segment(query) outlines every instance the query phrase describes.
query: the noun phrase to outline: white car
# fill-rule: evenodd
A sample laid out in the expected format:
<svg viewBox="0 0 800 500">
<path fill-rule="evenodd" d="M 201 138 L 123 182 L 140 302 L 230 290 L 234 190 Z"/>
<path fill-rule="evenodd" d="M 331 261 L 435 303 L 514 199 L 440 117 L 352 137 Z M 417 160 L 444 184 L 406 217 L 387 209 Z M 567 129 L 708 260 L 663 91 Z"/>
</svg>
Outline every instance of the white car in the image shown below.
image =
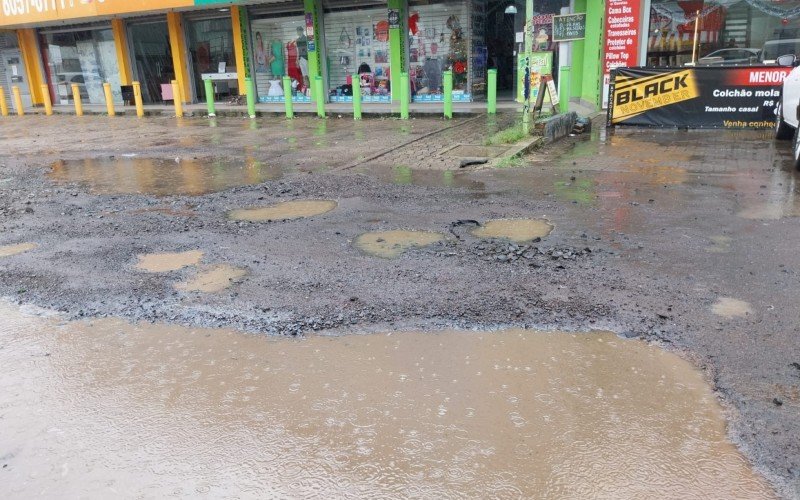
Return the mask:
<svg viewBox="0 0 800 500">
<path fill-rule="evenodd" d="M 797 57 L 793 55 L 785 55 L 777 58 L 778 65 L 785 66 L 794 66 L 793 70 L 787 75 L 783 83 L 781 97 L 776 107 L 776 119 L 775 138 L 779 140 L 786 140 L 793 139 L 792 150 L 795 167 L 800 169 L 800 134 L 797 129 L 800 122 L 800 68 Z"/>
</svg>

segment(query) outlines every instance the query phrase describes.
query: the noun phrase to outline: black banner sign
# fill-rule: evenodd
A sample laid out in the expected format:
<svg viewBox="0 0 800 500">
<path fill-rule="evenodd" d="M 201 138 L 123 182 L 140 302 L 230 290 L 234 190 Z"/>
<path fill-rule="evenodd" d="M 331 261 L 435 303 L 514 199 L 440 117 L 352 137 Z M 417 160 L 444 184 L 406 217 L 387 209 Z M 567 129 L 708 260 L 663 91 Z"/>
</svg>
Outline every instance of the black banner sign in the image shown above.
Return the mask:
<svg viewBox="0 0 800 500">
<path fill-rule="evenodd" d="M 621 68 L 613 70 L 607 121 L 609 126 L 620 125 L 670 127 L 755 129 L 770 128 L 776 124 L 775 107 L 780 98 L 782 83 L 792 68 L 773 66 L 753 66 L 749 67 Z"/>
<path fill-rule="evenodd" d="M 573 14 L 553 16 L 553 42 L 563 41 L 567 41 L 585 39 L 586 19 L 586 13 Z"/>
</svg>

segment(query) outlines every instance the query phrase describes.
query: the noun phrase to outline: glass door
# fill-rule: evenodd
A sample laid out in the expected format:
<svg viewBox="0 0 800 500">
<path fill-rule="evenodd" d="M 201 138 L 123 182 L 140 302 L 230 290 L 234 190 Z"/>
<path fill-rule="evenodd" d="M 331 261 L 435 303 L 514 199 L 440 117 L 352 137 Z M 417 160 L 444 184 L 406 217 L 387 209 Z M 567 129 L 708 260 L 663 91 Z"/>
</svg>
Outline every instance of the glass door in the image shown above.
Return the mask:
<svg viewBox="0 0 800 500">
<path fill-rule="evenodd" d="M 175 77 L 168 29 L 166 21 L 155 21 L 129 24 L 129 41 L 133 58 L 134 72 L 141 85 L 143 101 L 148 104 L 163 102 L 162 85 L 169 84 Z"/>
</svg>

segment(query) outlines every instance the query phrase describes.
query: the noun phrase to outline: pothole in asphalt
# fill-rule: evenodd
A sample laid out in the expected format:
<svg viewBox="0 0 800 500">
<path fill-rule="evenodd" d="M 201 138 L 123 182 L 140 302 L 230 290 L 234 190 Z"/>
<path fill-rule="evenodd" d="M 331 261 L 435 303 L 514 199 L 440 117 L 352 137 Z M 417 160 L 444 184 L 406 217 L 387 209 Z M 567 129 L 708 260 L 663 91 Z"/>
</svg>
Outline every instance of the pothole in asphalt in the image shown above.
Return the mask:
<svg viewBox="0 0 800 500">
<path fill-rule="evenodd" d="M 726 253 L 730 251 L 732 240 L 732 238 L 726 236 L 718 235 L 716 236 L 712 236 L 709 238 L 712 244 L 704 248 L 708 253 Z"/>
<path fill-rule="evenodd" d="M 15 244 L 0 246 L 0 258 L 5 257 L 16 255 L 35 249 L 38 245 L 35 243 L 21 243 L 19 244 Z"/>
<path fill-rule="evenodd" d="M 316 215 L 320 215 L 331 211 L 337 207 L 337 202 L 332 200 L 297 200 L 293 201 L 282 202 L 271 206 L 256 208 L 234 210 L 228 213 L 228 217 L 233 220 L 256 222 L 287 220 L 311 217 Z"/>
<path fill-rule="evenodd" d="M 753 313 L 750 303 L 738 299 L 726 297 L 721 297 L 712 306 L 712 312 L 727 319 L 743 317 Z"/>
<path fill-rule="evenodd" d="M 486 239 L 490 238 L 503 239 L 519 243 L 529 242 L 539 238 L 547 237 L 555 227 L 544 220 L 530 219 L 498 219 L 488 221 L 472 230 L 470 233 L 477 237 Z"/>
<path fill-rule="evenodd" d="M 197 265 L 204 255 L 202 251 L 196 250 L 176 253 L 165 253 L 143 254 L 139 255 L 136 267 L 141 270 L 156 273 L 160 273 L 174 271 L 190 266 Z"/>
<path fill-rule="evenodd" d="M 214 293 L 219 292 L 228 288 L 247 275 L 247 271 L 243 269 L 234 267 L 226 264 L 221 264 L 205 269 L 201 270 L 192 278 L 186 281 L 176 284 L 175 288 L 182 291 L 192 291 L 208 293 Z"/>
<path fill-rule="evenodd" d="M 367 254 L 383 258 L 398 258 L 402 253 L 411 248 L 422 247 L 435 243 L 444 239 L 444 235 L 440 233 L 424 231 L 393 230 L 395 231 L 382 231 L 365 233 L 356 238 L 355 242 L 355 246 Z"/>
<path fill-rule="evenodd" d="M 74 160 L 61 160 L 54 163 L 48 178 L 60 184 L 76 183 L 87 187 L 93 192 L 101 194 L 148 194 L 158 196 L 183 195 L 200 195 L 224 190 L 239 186 L 256 184 L 279 178 L 284 174 L 280 169 L 255 161 L 235 161 L 228 159 L 211 158 L 193 159 L 187 158 L 163 159 L 132 157 Z"/>
<path fill-rule="evenodd" d="M 57 317 L 32 317 L 5 303 L 0 303 L 0 365 L 4 367 L 0 405 L 4 411 L 5 477 L 21 498 L 47 491 L 69 492 L 69 496 L 95 496 L 109 485 L 132 496 L 161 497 L 176 494 L 175 483 L 192 484 L 192 489 L 177 490 L 177 496 L 240 496 L 262 490 L 279 497 L 394 497 L 399 494 L 424 498 L 473 497 L 584 498 L 769 498 L 775 495 L 727 439 L 723 412 L 700 372 L 679 357 L 637 340 L 623 340 L 610 333 L 572 334 L 534 331 L 402 333 L 289 340 L 215 330 L 144 323 L 137 326 L 113 319 L 64 323 Z"/>
</svg>

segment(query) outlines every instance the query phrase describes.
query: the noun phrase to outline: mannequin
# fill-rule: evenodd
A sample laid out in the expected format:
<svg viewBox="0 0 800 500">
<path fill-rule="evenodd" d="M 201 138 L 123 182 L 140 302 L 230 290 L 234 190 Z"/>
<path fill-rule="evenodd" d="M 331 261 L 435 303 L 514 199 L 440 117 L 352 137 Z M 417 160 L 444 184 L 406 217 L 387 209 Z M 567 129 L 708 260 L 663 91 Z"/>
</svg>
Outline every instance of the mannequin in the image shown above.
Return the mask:
<svg viewBox="0 0 800 500">
<path fill-rule="evenodd" d="M 308 40 L 302 27 L 297 27 L 297 32 L 298 36 L 296 42 L 298 62 L 302 75 L 304 86 L 309 87 L 308 66 Z"/>
</svg>

